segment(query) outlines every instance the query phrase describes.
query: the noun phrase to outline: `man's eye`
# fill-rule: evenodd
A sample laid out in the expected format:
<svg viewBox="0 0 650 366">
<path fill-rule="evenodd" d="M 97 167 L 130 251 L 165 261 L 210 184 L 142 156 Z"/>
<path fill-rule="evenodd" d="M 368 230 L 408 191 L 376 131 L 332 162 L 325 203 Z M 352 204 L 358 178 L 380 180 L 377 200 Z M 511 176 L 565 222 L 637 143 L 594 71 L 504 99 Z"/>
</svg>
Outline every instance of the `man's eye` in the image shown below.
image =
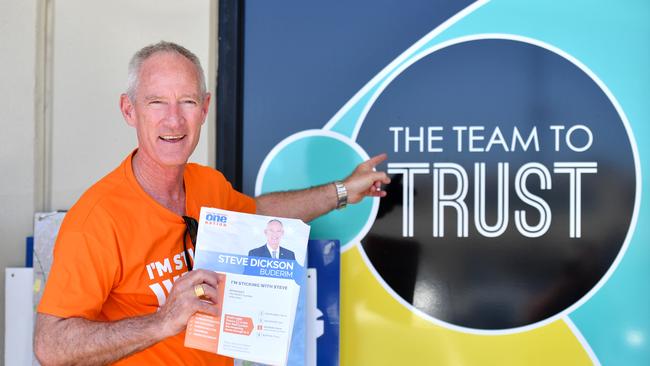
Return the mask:
<svg viewBox="0 0 650 366">
<path fill-rule="evenodd" d="M 153 100 L 148 103 L 150 104 L 154 104 L 152 105 L 161 104 L 164 102 L 157 100 Z"/>
<path fill-rule="evenodd" d="M 184 104 L 195 105 L 199 104 L 196 101 L 192 100 L 186 100 L 182 102 Z"/>
</svg>

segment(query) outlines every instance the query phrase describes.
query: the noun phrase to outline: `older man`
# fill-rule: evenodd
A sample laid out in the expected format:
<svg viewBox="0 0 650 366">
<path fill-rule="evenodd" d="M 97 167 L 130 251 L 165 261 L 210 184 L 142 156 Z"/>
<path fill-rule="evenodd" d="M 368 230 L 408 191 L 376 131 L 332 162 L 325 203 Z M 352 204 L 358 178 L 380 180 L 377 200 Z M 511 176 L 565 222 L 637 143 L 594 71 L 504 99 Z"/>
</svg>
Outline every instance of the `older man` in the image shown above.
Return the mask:
<svg viewBox="0 0 650 366">
<path fill-rule="evenodd" d="M 187 271 L 192 266 L 186 243 L 188 234 L 187 217 L 198 217 L 201 205 L 282 217 L 293 217 L 309 221 L 348 202 L 356 203 L 366 196 L 385 196 L 380 186 L 389 182 L 387 175 L 372 168 L 386 157 L 375 157 L 361 164 L 343 181 L 304 190 L 263 195 L 254 199 L 235 191 L 217 170 L 187 162 L 199 139 L 200 130 L 208 111 L 210 94 L 206 92 L 203 71 L 196 56 L 184 48 L 173 43 L 162 42 L 144 48 L 135 54 L 129 66 L 128 89 L 120 98 L 120 107 L 126 122 L 137 130 L 138 148 L 127 156 L 120 166 L 90 188 L 69 211 L 61 228 L 54 252 L 54 260 L 43 298 L 39 305 L 35 335 L 35 352 L 42 364 L 103 364 L 112 363 L 136 365 L 154 364 L 231 365 L 231 359 L 183 347 L 183 332 L 189 317 L 197 311 L 216 314 L 218 304 L 201 301 L 197 296 L 204 293 L 204 298 L 217 299 L 217 274 L 202 270 Z"/>
</svg>

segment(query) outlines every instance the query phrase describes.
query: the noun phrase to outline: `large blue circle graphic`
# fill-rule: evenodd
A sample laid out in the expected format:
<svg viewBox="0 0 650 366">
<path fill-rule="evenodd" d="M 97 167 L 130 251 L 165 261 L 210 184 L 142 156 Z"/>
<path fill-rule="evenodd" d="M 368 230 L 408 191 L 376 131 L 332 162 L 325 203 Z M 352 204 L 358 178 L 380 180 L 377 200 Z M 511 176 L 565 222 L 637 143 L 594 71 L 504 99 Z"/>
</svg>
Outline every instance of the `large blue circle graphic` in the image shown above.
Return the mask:
<svg viewBox="0 0 650 366">
<path fill-rule="evenodd" d="M 426 56 L 403 71 L 385 88 L 368 113 L 357 140 L 370 155 L 389 150 L 388 164 L 379 168 L 390 170 L 394 182 L 388 187 L 389 197 L 381 201 L 376 222 L 362 243 L 366 255 L 383 280 L 396 294 L 426 315 L 458 326 L 486 330 L 510 329 L 530 325 L 560 314 L 591 292 L 612 266 L 625 241 L 635 206 L 636 176 L 633 149 L 623 121 L 609 97 L 589 75 L 569 60 L 543 47 L 519 41 L 500 39 L 485 39 L 451 45 Z"/>
</svg>

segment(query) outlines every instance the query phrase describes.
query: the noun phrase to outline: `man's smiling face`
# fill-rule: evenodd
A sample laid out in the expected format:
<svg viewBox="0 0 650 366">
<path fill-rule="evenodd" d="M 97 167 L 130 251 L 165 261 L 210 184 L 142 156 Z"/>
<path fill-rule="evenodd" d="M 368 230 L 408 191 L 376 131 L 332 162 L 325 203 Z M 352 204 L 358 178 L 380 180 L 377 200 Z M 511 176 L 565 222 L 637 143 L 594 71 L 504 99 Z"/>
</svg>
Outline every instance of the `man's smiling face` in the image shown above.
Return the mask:
<svg viewBox="0 0 650 366">
<path fill-rule="evenodd" d="M 267 224 L 267 227 L 264 232 L 267 239 L 267 243 L 273 250 L 277 250 L 280 244 L 281 239 L 284 234 L 283 227 L 281 223 L 276 221 L 272 221 Z"/>
<path fill-rule="evenodd" d="M 128 124 L 136 128 L 138 141 L 138 154 L 145 154 L 147 159 L 162 167 L 185 165 L 198 143 L 201 128 L 207 114 L 210 99 L 209 94 L 201 95 L 199 84 L 199 76 L 193 63 L 181 55 L 170 52 L 159 52 L 146 59 L 142 64 L 139 73 L 139 81 L 136 88 L 134 100 L 130 100 L 126 95 L 121 96 L 122 109 Z"/>
</svg>

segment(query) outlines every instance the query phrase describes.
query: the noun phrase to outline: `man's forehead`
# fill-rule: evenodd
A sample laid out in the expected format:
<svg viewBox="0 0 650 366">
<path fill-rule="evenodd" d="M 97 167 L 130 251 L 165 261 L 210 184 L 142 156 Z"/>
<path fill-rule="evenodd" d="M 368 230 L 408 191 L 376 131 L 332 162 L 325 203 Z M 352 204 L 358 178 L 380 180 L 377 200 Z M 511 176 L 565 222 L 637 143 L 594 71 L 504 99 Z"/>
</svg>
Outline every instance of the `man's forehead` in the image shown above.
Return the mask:
<svg viewBox="0 0 650 366">
<path fill-rule="evenodd" d="M 269 229 L 278 230 L 282 230 L 283 228 L 282 224 L 276 221 L 271 221 L 273 222 L 268 223 L 267 228 Z"/>
</svg>

